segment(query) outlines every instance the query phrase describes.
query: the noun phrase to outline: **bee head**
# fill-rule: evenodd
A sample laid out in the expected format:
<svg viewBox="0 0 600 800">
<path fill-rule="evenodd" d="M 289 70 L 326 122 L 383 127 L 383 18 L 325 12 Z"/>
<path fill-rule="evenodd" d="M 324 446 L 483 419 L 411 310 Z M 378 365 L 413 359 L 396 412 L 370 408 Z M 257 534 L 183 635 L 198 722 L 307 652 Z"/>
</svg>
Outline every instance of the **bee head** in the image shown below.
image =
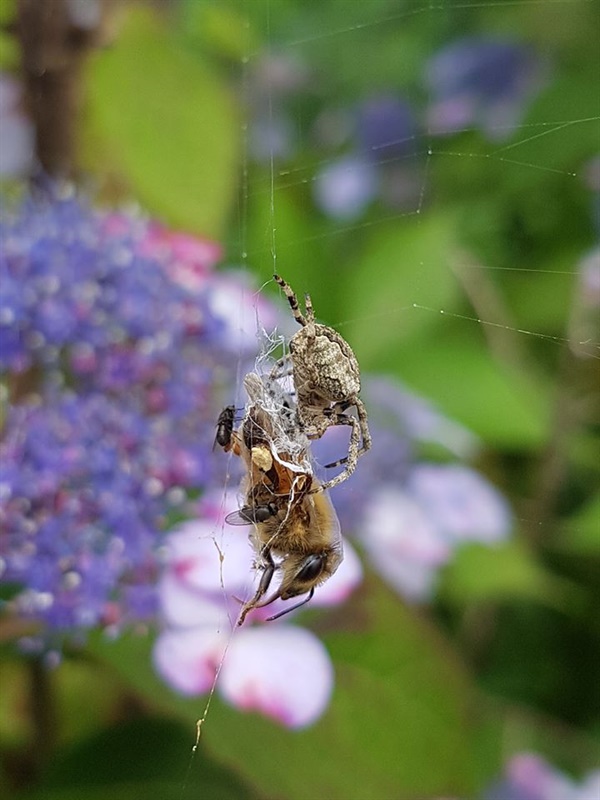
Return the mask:
<svg viewBox="0 0 600 800">
<path fill-rule="evenodd" d="M 284 566 L 284 576 L 279 592 L 279 598 L 286 600 L 309 591 L 321 582 L 321 579 L 326 569 L 330 554 L 327 550 L 319 553 L 315 553 L 302 557 L 300 564 L 289 563 Z"/>
</svg>

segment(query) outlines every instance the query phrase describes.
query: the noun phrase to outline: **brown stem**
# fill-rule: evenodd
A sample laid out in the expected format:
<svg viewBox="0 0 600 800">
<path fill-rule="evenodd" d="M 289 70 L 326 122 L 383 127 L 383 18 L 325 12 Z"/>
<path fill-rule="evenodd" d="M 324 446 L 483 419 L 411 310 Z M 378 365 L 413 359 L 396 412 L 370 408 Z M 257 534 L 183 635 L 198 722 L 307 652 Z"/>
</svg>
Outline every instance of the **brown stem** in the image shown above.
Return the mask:
<svg viewBox="0 0 600 800">
<path fill-rule="evenodd" d="M 76 166 L 76 136 L 81 100 L 82 69 L 85 57 L 99 41 L 107 9 L 105 0 L 90 0 L 89 9 L 96 8 L 99 12 L 97 20 L 76 19 L 73 15 L 75 5 L 67 0 L 18 0 L 16 32 L 20 44 L 27 105 L 35 128 L 36 153 L 40 168 L 51 177 L 64 178 L 72 176 Z"/>
<path fill-rule="evenodd" d="M 453 271 L 465 291 L 479 319 L 489 323 L 482 325 L 483 333 L 486 338 L 490 352 L 495 359 L 500 363 L 524 373 L 531 369 L 530 359 L 520 344 L 518 331 L 508 307 L 499 289 L 488 276 L 484 268 L 467 254 L 461 254 L 460 260 L 456 259 L 451 265 Z"/>
<path fill-rule="evenodd" d="M 581 391 L 581 382 L 580 363 L 569 348 L 565 348 L 561 355 L 551 428 L 551 436 L 540 458 L 537 480 L 530 507 L 527 513 L 530 518 L 536 521 L 536 525 L 530 528 L 530 540 L 536 543 L 543 537 L 547 539 L 552 535 L 552 522 L 556 514 L 560 495 L 565 485 L 570 466 L 570 447 L 574 434 L 585 420 L 585 412 L 587 405 Z"/>
<path fill-rule="evenodd" d="M 30 663 L 31 687 L 31 716 L 33 723 L 33 739 L 31 751 L 31 765 L 34 776 L 48 763 L 55 750 L 58 737 L 57 716 L 52 683 L 52 673 L 41 659 L 33 659 Z"/>
</svg>

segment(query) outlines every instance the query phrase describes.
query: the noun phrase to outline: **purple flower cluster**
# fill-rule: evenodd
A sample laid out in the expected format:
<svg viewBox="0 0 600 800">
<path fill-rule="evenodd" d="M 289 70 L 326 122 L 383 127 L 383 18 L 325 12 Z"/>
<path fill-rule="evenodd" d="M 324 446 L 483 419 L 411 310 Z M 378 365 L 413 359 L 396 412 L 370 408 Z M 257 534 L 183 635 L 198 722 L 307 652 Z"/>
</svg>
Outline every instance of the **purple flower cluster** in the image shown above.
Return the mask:
<svg viewBox="0 0 600 800">
<path fill-rule="evenodd" d="M 519 123 L 528 105 L 543 85 L 545 69 L 534 53 L 514 41 L 468 37 L 453 43 L 434 55 L 425 66 L 424 82 L 431 99 L 424 112 L 428 137 L 451 134 L 470 128 L 480 129 L 492 142 L 507 139 Z M 323 212 L 334 219 L 357 219 L 377 197 L 388 207 L 414 209 L 419 201 L 423 184 L 422 163 L 424 132 L 416 123 L 418 114 L 401 95 L 375 95 L 354 109 L 355 128 L 348 136 L 349 152 L 325 166 L 319 173 L 315 185 L 315 202 Z"/>
<path fill-rule="evenodd" d="M 54 187 L 2 221 L 0 265 L 0 369 L 10 401 L 5 419 L 0 454 L 0 580 L 12 587 L 9 610 L 70 633 L 101 623 L 118 625 L 152 615 L 156 608 L 157 549 L 162 531 L 186 510 L 188 491 L 206 488 L 213 470 L 211 453 L 214 419 L 222 403 L 213 386 L 233 384 L 233 352 L 242 360 L 254 351 L 253 289 L 245 278 L 211 273 L 220 252 L 218 245 L 167 232 L 135 216 L 96 213 L 70 192 Z M 232 313 L 224 316 L 222 295 L 227 294 Z"/>
<path fill-rule="evenodd" d="M 126 614 L 133 618 L 147 618 L 155 610 L 153 601 L 146 607 L 135 587 L 145 586 L 157 571 L 153 556 L 158 527 L 167 509 L 162 496 L 166 487 L 159 476 L 167 473 L 166 454 L 152 428 L 150 420 L 98 393 L 80 396 L 66 392 L 43 405 L 26 404 L 11 409 L 6 424 L 6 436 L 0 448 L 0 482 L 2 489 L 2 521 L 6 528 L 1 550 L 5 568 L 1 579 L 26 587 L 15 595 L 13 606 L 20 614 L 44 619 L 52 627 L 71 629 L 109 623 Z M 192 455 L 200 467 L 202 452 Z"/>
</svg>

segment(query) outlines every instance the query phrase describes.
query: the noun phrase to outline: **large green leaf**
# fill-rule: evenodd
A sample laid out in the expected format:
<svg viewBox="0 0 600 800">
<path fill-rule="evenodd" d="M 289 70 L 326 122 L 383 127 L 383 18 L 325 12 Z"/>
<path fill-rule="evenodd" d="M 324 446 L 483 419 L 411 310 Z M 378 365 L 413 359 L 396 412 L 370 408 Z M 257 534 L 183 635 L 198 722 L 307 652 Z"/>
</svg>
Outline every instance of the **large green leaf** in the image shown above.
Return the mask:
<svg viewBox="0 0 600 800">
<path fill-rule="evenodd" d="M 377 368 L 395 375 L 435 402 L 442 411 L 465 424 L 489 443 L 518 449 L 536 447 L 544 442 L 548 431 L 550 411 L 549 406 L 550 394 L 545 382 L 538 375 L 536 380 L 525 372 L 502 365 L 492 357 L 476 323 L 472 321 L 472 335 L 468 336 L 468 330 L 455 331 L 451 322 L 446 331 L 443 324 L 430 331 L 420 341 L 391 345 L 389 351 L 377 363 Z"/>
<path fill-rule="evenodd" d="M 213 237 L 221 237 L 235 188 L 238 154 L 239 124 L 228 89 L 199 59 L 191 56 L 152 13 L 139 8 L 130 13 L 113 46 L 93 59 L 87 80 L 88 122 L 84 147 L 88 163 L 96 170 L 115 170 L 128 184 L 134 195 L 152 212 L 172 225 Z"/>
<path fill-rule="evenodd" d="M 431 628 L 400 603 L 397 598 L 377 584 L 340 614 L 347 630 L 323 635 L 336 664 L 336 691 L 329 711 L 312 729 L 284 735 L 269 722 L 254 715 L 240 715 L 227 709 L 212 717 L 206 733 L 208 747 L 232 767 L 244 764 L 244 774 L 251 775 L 257 786 L 270 787 L 270 795 L 292 799 L 362 800 L 366 797 L 418 798 L 440 794 L 463 794 L 471 788 L 470 730 L 467 720 L 468 692 L 464 674 L 454 655 Z"/>
<path fill-rule="evenodd" d="M 449 265 L 449 256 L 456 248 L 454 218 L 449 214 L 431 213 L 418 218 L 413 217 L 408 221 L 398 220 L 375 227 L 361 253 L 347 265 L 339 289 L 344 295 L 346 302 L 345 307 L 350 320 L 344 332 L 352 342 L 362 364 L 371 369 L 394 348 L 436 323 L 436 314 L 419 310 L 415 305 L 435 309 L 453 309 L 460 294 L 460 287 Z"/>
<path fill-rule="evenodd" d="M 556 545 L 560 549 L 577 554 L 600 556 L 600 491 L 582 508 L 574 515 L 568 518 L 561 526 L 561 530 Z"/>
<path fill-rule="evenodd" d="M 453 560 L 444 570 L 440 592 L 444 596 L 461 605 L 486 601 L 503 601 L 532 600 L 553 608 L 561 609 L 570 608 L 580 609 L 583 595 L 574 583 L 553 575 L 535 559 L 534 555 L 519 541 L 513 540 L 494 547 L 474 543 L 460 547 Z"/>
<path fill-rule="evenodd" d="M 379 584 L 373 585 L 350 606 L 340 610 L 339 627 L 323 636 L 336 664 L 336 690 L 329 710 L 314 727 L 298 732 L 287 731 L 256 714 L 242 714 L 214 700 L 203 730 L 202 743 L 216 758 L 247 780 L 262 796 L 295 799 L 364 800 L 365 796 L 411 799 L 443 793 L 465 794 L 471 788 L 470 729 L 467 717 L 469 690 L 461 664 L 428 623 L 421 620 Z M 115 643 L 96 643 L 92 648 L 154 703 L 182 714 L 190 722 L 190 742 L 193 738 L 193 723 L 201 714 L 206 701 L 176 699 L 152 673 L 146 642 L 125 639 Z"/>
<path fill-rule="evenodd" d="M 180 723 L 163 718 L 141 717 L 129 722 L 115 725 L 98 732 L 54 756 L 50 769 L 40 782 L 40 788 L 31 796 L 31 800 L 65 800 L 79 798 L 83 800 L 94 800 L 107 797 L 128 800 L 177 800 L 189 796 L 210 798 L 214 800 L 249 800 L 253 796 L 240 780 L 208 759 L 201 748 L 192 755 L 187 729 Z"/>
</svg>

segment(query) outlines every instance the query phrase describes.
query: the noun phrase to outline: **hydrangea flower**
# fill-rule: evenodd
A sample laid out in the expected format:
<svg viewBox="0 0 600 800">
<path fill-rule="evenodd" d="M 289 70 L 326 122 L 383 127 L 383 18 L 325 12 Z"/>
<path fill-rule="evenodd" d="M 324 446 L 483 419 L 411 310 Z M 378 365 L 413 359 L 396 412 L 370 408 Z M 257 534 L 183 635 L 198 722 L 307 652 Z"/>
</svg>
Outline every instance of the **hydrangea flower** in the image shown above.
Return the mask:
<svg viewBox="0 0 600 800">
<path fill-rule="evenodd" d="M 314 188 L 314 196 L 316 204 L 326 215 L 338 220 L 353 220 L 360 216 L 376 195 L 379 183 L 376 167 L 363 156 L 349 155 L 336 160 L 323 167 L 316 177 Z"/>
<path fill-rule="evenodd" d="M 426 401 L 409 392 L 391 379 L 365 378 L 362 391 L 369 411 L 373 446 L 350 480 L 331 490 L 344 532 L 356 537 L 374 566 L 386 581 L 405 598 L 412 601 L 423 601 L 431 598 L 439 569 L 451 560 L 456 549 L 462 542 L 475 541 L 493 545 L 506 539 L 511 531 L 512 517 L 508 504 L 501 495 L 486 479 L 471 468 L 459 462 L 437 463 L 424 461 L 419 454 L 419 445 L 425 442 L 433 442 L 460 456 L 471 456 L 477 449 L 477 438 L 460 425 L 445 418 Z M 334 462 L 347 445 L 347 431 L 335 428 L 313 447 L 320 463 Z"/>
<path fill-rule="evenodd" d="M 308 85 L 309 72 L 301 61 L 287 55 L 271 53 L 260 57 L 250 71 L 247 87 L 248 91 L 248 106 L 251 111 L 252 117 L 249 128 L 248 149 L 250 156 L 256 161 L 268 164 L 273 159 L 279 162 L 293 156 L 298 146 L 298 138 L 293 115 L 286 106 L 286 100 Z"/>
<path fill-rule="evenodd" d="M 357 112 L 357 131 L 360 150 L 374 162 L 384 162 L 409 157 L 416 154 L 416 142 L 417 129 L 412 108 L 405 99 L 391 95 L 378 95 L 370 98 L 359 106 Z"/>
<path fill-rule="evenodd" d="M 4 533 L 0 545 L 0 580 L 12 588 L 8 609 L 52 629 L 72 633 L 97 625 L 118 625 L 152 617 L 156 610 L 157 546 L 172 517 L 187 513 L 187 493 L 222 481 L 218 463 L 211 455 L 215 418 L 223 403 L 214 386 L 233 386 L 235 365 L 255 352 L 257 303 L 248 278 L 211 271 L 221 249 L 215 244 L 168 232 L 135 215 L 96 213 L 67 188 L 52 186 L 41 197 L 28 199 L 19 211 L 2 219 L 0 265 L 0 369 L 9 397 L 0 452 L 0 519 Z M 275 312 L 261 299 L 259 313 L 269 320 Z M 225 315 L 223 298 L 227 297 L 234 313 Z"/>
<path fill-rule="evenodd" d="M 449 45 L 437 53 L 428 63 L 425 74 L 425 83 L 432 97 L 428 113 L 428 129 L 431 134 L 448 134 L 469 127 L 480 127 L 491 140 L 500 141 L 509 137 L 520 122 L 528 104 L 543 86 L 545 69 L 530 47 L 508 40 L 479 37 L 465 37 Z"/>
</svg>

